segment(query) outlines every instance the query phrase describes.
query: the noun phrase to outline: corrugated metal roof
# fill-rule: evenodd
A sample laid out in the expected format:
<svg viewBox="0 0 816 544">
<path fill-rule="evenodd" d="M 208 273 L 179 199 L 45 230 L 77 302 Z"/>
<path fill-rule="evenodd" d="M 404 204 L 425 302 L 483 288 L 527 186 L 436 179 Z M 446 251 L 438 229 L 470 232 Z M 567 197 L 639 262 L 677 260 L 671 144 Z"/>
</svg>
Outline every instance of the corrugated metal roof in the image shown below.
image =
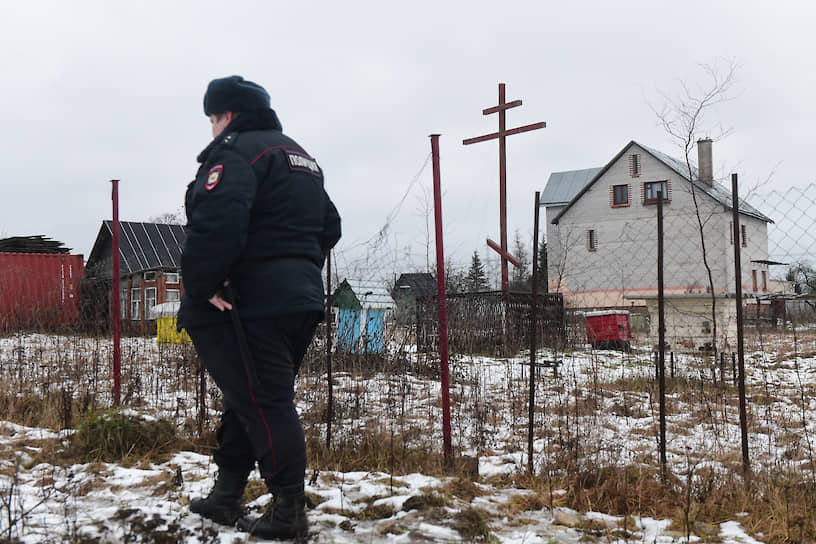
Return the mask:
<svg viewBox="0 0 816 544">
<path fill-rule="evenodd" d="M 387 288 L 383 285 L 375 282 L 349 279 L 345 279 L 357 298 L 363 308 L 382 309 L 394 309 L 396 305 Z"/>
<path fill-rule="evenodd" d="M 590 182 L 601 169 L 601 167 L 551 173 L 544 189 L 540 195 L 539 202 L 541 206 L 550 206 L 563 205 L 567 204 L 578 194 L 580 190 Z"/>
<path fill-rule="evenodd" d="M 186 236 L 183 225 L 133 222 L 120 221 L 120 266 L 122 274 L 130 274 L 152 269 L 177 269 L 181 267 L 181 254 Z M 101 227 L 88 260 L 87 268 L 92 272 L 99 273 L 99 267 L 107 269 L 109 265 L 105 261 L 110 259 L 112 232 L 112 221 L 105 220 Z"/>
</svg>

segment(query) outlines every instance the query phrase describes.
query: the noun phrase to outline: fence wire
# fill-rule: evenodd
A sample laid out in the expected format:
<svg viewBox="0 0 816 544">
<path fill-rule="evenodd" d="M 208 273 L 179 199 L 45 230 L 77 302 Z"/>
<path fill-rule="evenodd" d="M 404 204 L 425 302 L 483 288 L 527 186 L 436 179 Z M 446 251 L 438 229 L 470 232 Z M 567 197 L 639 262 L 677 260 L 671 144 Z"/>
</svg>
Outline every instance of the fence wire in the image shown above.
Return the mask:
<svg viewBox="0 0 816 544">
<path fill-rule="evenodd" d="M 740 471 L 734 364 L 737 303 L 744 305 L 751 462 L 767 472 L 785 471 L 816 483 L 813 446 L 816 416 L 816 185 L 773 193 L 753 203 L 751 214 L 742 214 L 736 237 L 729 211 L 700 199 L 699 213 L 679 202 L 692 197 L 676 188 L 665 206 L 664 260 L 667 340 L 670 360 L 668 411 L 671 415 L 669 464 L 672 475 L 701 474 L 704 467 L 719 466 L 723 473 L 708 476 L 722 482 Z M 599 223 L 597 218 L 548 226 L 547 280 L 538 297 L 534 467 L 537 475 L 552 481 L 591 467 L 657 466 L 655 380 L 657 241 L 654 208 L 644 208 L 643 215 L 623 221 Z M 429 463 L 441 466 L 441 415 L 436 301 L 432 298 L 394 296 L 396 308 L 356 307 L 356 337 L 344 341 L 339 308 L 332 313 L 335 335 L 330 340 L 320 327 L 298 378 L 297 402 L 304 422 L 312 467 L 400 471 L 427 470 Z M 526 466 L 527 401 L 530 366 L 531 294 L 480 292 L 448 296 L 453 443 L 457 458 L 505 456 L 507 471 L 522 471 Z M 9 419 L 25 424 L 72 429 L 86 413 L 111 406 L 113 385 L 108 283 L 83 285 L 78 317 L 69 324 L 53 319 L 53 312 L 5 314 L 0 342 L 0 406 Z M 191 345 L 161 342 L 156 320 L 129 319 L 123 344 L 122 385 L 124 406 L 171 419 L 191 438 L 211 433 L 217 422 L 220 393 L 201 371 Z M 734 243 L 742 250 L 742 301 L 735 300 Z M 331 341 L 333 404 L 328 404 L 326 341 Z M 20 282 L 4 269 L 0 283 Z M 328 418 L 333 434 L 326 440 Z"/>
</svg>

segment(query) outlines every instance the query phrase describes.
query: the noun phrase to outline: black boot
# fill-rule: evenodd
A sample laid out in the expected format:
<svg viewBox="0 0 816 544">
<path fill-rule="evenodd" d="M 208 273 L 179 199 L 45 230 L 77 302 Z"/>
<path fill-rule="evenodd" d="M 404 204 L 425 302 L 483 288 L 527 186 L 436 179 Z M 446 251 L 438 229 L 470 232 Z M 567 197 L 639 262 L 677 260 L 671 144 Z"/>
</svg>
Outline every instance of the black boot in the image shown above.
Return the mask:
<svg viewBox="0 0 816 544">
<path fill-rule="evenodd" d="M 253 536 L 269 539 L 289 539 L 306 537 L 308 533 L 308 527 L 305 508 L 304 482 L 278 488 L 270 489 L 274 497 L 271 508 L 259 518 L 252 520 L 246 517 L 241 517 L 237 523 L 237 528 L 241 531 L 248 532 Z"/>
<path fill-rule="evenodd" d="M 238 518 L 244 515 L 242 504 L 242 498 L 247 482 L 249 473 L 235 473 L 223 471 L 218 471 L 214 487 L 206 498 L 194 499 L 190 501 L 190 510 L 220 524 L 233 526 Z"/>
</svg>

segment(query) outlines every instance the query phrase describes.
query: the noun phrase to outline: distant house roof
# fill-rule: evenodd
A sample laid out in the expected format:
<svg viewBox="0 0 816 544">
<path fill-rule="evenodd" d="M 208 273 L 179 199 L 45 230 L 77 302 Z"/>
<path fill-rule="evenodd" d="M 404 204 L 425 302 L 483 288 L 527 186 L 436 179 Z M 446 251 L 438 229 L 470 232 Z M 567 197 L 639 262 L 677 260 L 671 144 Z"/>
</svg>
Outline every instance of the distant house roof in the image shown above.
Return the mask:
<svg viewBox="0 0 816 544">
<path fill-rule="evenodd" d="M 393 309 L 396 307 L 395 302 L 385 287 L 374 282 L 368 282 L 357 280 L 344 279 L 335 291 L 333 295 L 333 305 L 343 308 L 346 307 L 350 308 Z"/>
<path fill-rule="evenodd" d="M 632 140 L 603 167 L 599 169 L 591 178 L 569 201 L 564 209 L 551 221 L 555 225 L 571 206 L 622 156 L 635 144 L 674 171 L 684 179 L 689 181 L 689 169 L 685 161 L 670 156 Z M 697 168 L 691 164 L 691 175 L 695 189 L 700 190 L 728 209 L 732 209 L 732 198 L 730 190 L 715 183 L 711 187 L 699 180 Z M 744 214 L 772 224 L 773 220 L 766 216 L 742 199 L 739 200 L 739 212 Z M 587 172 L 594 169 L 571 171 L 573 172 Z M 570 174 L 570 172 L 563 172 L 559 174 Z"/>
<path fill-rule="evenodd" d="M 17 236 L 0 239 L 0 252 L 17 253 L 34 253 L 57 254 L 70 254 L 71 248 L 64 247 L 62 242 L 53 240 L 41 235 L 33 236 Z"/>
<path fill-rule="evenodd" d="M 183 225 L 133 222 L 120 222 L 120 233 L 119 248 L 121 273 L 125 275 L 147 270 L 167 268 L 176 269 L 181 268 L 181 253 L 186 236 Z M 94 275 L 110 275 L 112 243 L 112 221 L 105 220 L 102 225 L 90 254 L 86 268 Z"/>
<path fill-rule="evenodd" d="M 540 196 L 539 202 L 540 206 L 555 206 L 568 204 L 595 176 L 601 169 L 601 167 L 585 169 L 551 173 L 546 185 Z"/>
<path fill-rule="evenodd" d="M 394 296 L 432 297 L 436 295 L 437 288 L 436 281 L 431 273 L 402 273 L 396 283 L 393 292 Z"/>
</svg>

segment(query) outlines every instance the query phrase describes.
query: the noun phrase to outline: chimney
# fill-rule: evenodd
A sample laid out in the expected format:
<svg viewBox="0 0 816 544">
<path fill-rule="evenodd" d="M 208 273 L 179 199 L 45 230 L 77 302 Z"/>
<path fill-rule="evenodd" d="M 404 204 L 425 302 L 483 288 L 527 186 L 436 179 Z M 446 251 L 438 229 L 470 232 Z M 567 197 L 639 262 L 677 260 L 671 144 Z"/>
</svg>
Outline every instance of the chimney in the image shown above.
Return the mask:
<svg viewBox="0 0 816 544">
<path fill-rule="evenodd" d="M 710 187 L 713 185 L 713 173 L 712 150 L 712 140 L 708 138 L 697 140 L 698 158 L 698 177 L 700 181 Z"/>
</svg>

